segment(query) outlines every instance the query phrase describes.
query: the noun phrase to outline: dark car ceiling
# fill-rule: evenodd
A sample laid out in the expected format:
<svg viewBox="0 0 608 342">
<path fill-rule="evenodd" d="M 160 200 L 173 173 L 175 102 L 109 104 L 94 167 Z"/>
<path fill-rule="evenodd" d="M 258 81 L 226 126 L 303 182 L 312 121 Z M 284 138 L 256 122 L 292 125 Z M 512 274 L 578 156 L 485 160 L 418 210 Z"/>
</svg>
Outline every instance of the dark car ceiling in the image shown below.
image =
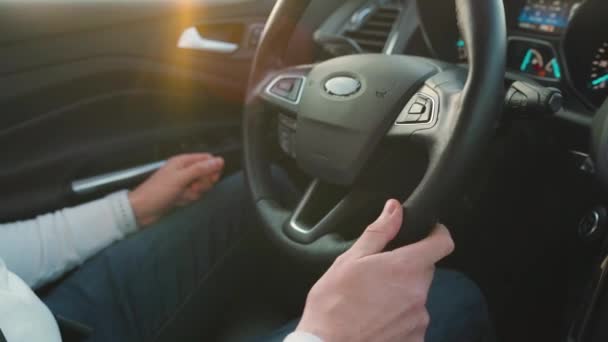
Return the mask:
<svg viewBox="0 0 608 342">
<path fill-rule="evenodd" d="M 168 18 L 173 17 L 182 20 L 184 24 L 190 24 L 192 20 L 209 19 L 238 18 L 257 15 L 266 17 L 276 0 L 140 0 L 122 1 L 118 0 L 80 1 L 69 0 L 37 1 L 9 0 L 0 2 L 0 24 L 3 29 L 0 33 L 0 44 L 12 43 L 32 38 L 94 29 L 125 24 L 135 24 L 139 21 L 150 20 L 156 21 L 164 17 Z"/>
</svg>

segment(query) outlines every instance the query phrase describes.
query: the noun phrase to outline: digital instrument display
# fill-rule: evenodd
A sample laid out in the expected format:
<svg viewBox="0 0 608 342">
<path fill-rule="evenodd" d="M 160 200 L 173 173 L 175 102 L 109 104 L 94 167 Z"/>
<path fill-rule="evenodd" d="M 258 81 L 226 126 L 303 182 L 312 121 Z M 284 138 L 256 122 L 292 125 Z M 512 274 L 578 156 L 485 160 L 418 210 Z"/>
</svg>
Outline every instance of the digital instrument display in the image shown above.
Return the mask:
<svg viewBox="0 0 608 342">
<path fill-rule="evenodd" d="M 608 93 L 608 41 L 604 41 L 596 49 L 592 57 L 589 75 L 587 79 L 587 90 L 586 92 L 591 100 L 597 105 L 602 103 Z"/>
<path fill-rule="evenodd" d="M 526 0 L 526 3 L 522 9 L 518 18 L 518 27 L 524 29 L 540 32 L 555 34 L 559 34 L 563 32 L 567 26 L 571 18 L 582 2 L 581 0 Z"/>
<path fill-rule="evenodd" d="M 522 40 L 511 40 L 509 44 L 508 55 L 508 65 L 510 69 L 531 75 L 535 77 L 546 79 L 559 80 L 562 78 L 562 69 L 553 49 L 550 46 L 532 41 Z"/>
<path fill-rule="evenodd" d="M 599 90 L 608 89 L 608 42 L 604 42 L 597 50 L 592 62 L 589 87 L 593 90 Z"/>
</svg>

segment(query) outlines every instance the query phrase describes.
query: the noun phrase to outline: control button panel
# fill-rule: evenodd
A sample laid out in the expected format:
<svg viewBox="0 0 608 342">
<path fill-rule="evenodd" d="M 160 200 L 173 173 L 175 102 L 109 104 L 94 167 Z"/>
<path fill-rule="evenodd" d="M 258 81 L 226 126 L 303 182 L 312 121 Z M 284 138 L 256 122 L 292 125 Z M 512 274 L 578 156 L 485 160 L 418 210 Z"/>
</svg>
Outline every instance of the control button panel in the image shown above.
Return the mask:
<svg viewBox="0 0 608 342">
<path fill-rule="evenodd" d="M 278 139 L 279 145 L 282 151 L 293 158 L 297 157 L 296 156 L 296 120 L 288 116 L 283 114 L 279 114 L 278 127 Z"/>
<path fill-rule="evenodd" d="M 303 83 L 303 77 L 293 76 L 285 76 L 276 79 L 270 86 L 268 90 L 269 93 L 282 99 L 292 102 L 297 103 L 302 89 Z"/>
<path fill-rule="evenodd" d="M 403 124 L 426 123 L 430 122 L 432 117 L 433 107 L 433 100 L 429 97 L 425 95 L 421 94 L 416 94 L 408 103 L 405 108 L 399 116 L 396 122 L 398 124 Z"/>
<path fill-rule="evenodd" d="M 410 114 L 421 114 L 425 112 L 426 108 L 425 104 L 420 103 L 416 102 L 410 108 L 408 112 Z"/>
</svg>

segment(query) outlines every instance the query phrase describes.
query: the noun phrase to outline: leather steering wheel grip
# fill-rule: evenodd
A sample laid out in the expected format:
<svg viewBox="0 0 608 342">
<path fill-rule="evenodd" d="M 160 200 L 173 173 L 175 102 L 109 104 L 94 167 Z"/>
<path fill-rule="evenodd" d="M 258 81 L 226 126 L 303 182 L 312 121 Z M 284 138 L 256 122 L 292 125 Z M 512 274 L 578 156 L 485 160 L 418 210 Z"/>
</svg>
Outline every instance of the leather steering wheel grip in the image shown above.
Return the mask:
<svg viewBox="0 0 608 342">
<path fill-rule="evenodd" d="M 597 111 L 592 123 L 592 155 L 595 165 L 596 173 L 601 182 L 604 186 L 608 187 L 608 101 L 607 99 Z"/>
<path fill-rule="evenodd" d="M 467 174 L 475 163 L 482 149 L 490 140 L 501 115 L 504 96 L 504 79 L 506 63 L 507 36 L 504 7 L 501 0 L 456 0 L 456 10 L 460 31 L 466 43 L 469 60 L 468 77 L 457 109 L 460 113 L 460 121 L 446 132 L 444 146 L 438 147 L 444 150 L 436 159 L 430 161 L 426 174 L 417 188 L 404 204 L 406 211 L 404 222 L 399 238 L 401 244 L 411 243 L 426 237 L 437 221 L 437 214 L 450 204 L 450 199 L 464 187 L 468 179 Z"/>
</svg>

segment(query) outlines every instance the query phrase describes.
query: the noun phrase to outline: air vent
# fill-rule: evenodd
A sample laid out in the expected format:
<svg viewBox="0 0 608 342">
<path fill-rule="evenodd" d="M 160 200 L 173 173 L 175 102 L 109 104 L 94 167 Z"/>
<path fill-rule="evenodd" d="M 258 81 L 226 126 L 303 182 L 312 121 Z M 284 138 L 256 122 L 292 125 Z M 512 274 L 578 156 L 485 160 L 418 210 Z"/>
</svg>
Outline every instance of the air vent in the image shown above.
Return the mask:
<svg viewBox="0 0 608 342">
<path fill-rule="evenodd" d="M 354 40 L 365 52 L 378 53 L 382 52 L 387 42 L 393 27 L 399 15 L 400 9 L 395 7 L 379 7 L 371 14 L 359 28 L 352 30 L 348 30 L 344 32 L 344 36 Z"/>
</svg>

